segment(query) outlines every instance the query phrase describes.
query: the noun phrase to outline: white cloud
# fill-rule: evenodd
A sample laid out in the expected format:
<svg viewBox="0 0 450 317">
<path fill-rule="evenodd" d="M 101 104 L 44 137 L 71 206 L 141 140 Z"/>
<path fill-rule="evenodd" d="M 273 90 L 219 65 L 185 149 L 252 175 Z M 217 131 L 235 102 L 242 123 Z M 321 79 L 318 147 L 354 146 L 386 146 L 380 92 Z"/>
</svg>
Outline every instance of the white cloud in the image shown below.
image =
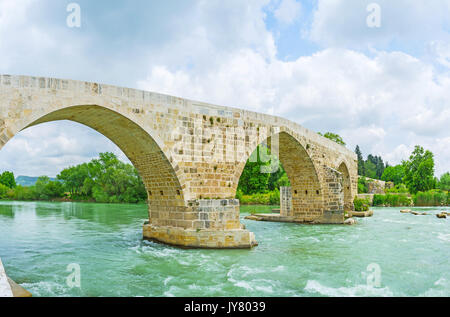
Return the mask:
<svg viewBox="0 0 450 317">
<path fill-rule="evenodd" d="M 286 24 L 291 24 L 295 19 L 299 17 L 301 10 L 301 4 L 298 2 L 294 0 L 282 0 L 279 5 L 277 9 L 275 10 L 274 15 L 277 19 L 279 21 Z"/>
<path fill-rule="evenodd" d="M 446 172 L 450 171 L 449 165 L 450 159 L 450 136 L 448 137 L 440 138 L 432 140 L 432 144 L 426 144 L 427 148 L 433 151 L 435 155 L 435 165 L 436 175 L 439 177 Z"/>
<path fill-rule="evenodd" d="M 441 41 L 434 41 L 430 42 L 429 47 L 434 55 L 438 63 L 448 68 L 450 68 L 450 43 Z"/>
<path fill-rule="evenodd" d="M 309 34 L 311 39 L 325 46 L 333 46 L 359 48 L 370 46 L 383 46 L 393 43 L 401 43 L 406 46 L 420 44 L 426 41 L 448 38 L 448 13 L 450 9 L 450 2 L 446 0 L 422 1 L 396 0 L 319 0 L 317 6 Z M 371 3 L 378 3 L 381 8 L 381 28 L 368 28 L 366 21 L 369 14 L 366 7 Z"/>
<path fill-rule="evenodd" d="M 317 131 L 334 131 L 342 134 L 352 148 L 358 143 L 367 154 L 371 153 L 385 156 L 390 160 L 398 161 L 398 157 L 390 154 L 398 144 L 408 141 L 405 146 L 412 149 L 415 144 L 429 144 L 431 150 L 444 151 L 433 140 L 439 137 L 445 137 L 448 132 L 448 123 L 450 119 L 450 81 L 447 75 L 436 73 L 432 67 L 409 55 L 398 52 L 377 52 L 373 58 L 354 51 L 342 49 L 326 49 L 308 57 L 303 57 L 291 62 L 276 60 L 268 60 L 251 50 L 241 50 L 223 60 L 220 66 L 212 68 L 205 72 L 181 71 L 172 72 L 163 66 L 155 66 L 151 68 L 147 80 L 139 82 L 140 88 L 208 101 L 214 103 L 240 107 L 273 114 L 289 118 Z M 449 163 L 441 162 L 442 169 L 450 169 Z"/>
<path fill-rule="evenodd" d="M 98 157 L 98 153 L 103 152 L 112 152 L 125 162 L 129 162 L 125 155 L 109 140 L 97 132 L 89 128 L 77 123 L 69 121 L 61 121 L 57 122 L 46 123 L 33 127 L 29 128 L 19 133 L 0 150 L 0 171 L 11 170 L 17 175 L 34 176 L 48 175 L 54 177 L 64 168 L 89 161 L 94 158 Z"/>
</svg>

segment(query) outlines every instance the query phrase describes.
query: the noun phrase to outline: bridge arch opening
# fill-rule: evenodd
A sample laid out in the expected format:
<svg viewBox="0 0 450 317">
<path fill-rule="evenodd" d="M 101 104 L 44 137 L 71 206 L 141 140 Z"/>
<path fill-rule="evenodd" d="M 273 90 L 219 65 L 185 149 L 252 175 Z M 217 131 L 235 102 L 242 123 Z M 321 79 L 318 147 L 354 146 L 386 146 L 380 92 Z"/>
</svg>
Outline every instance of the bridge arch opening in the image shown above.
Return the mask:
<svg viewBox="0 0 450 317">
<path fill-rule="evenodd" d="M 352 211 L 353 209 L 353 204 L 351 192 L 351 183 L 349 171 L 347 166 L 344 161 L 338 166 L 338 170 L 342 175 L 343 179 L 342 188 L 343 186 L 344 198 L 344 210 L 347 211 Z"/>
<path fill-rule="evenodd" d="M 93 105 L 87 105 L 85 106 L 75 106 L 67 107 L 45 114 L 33 121 L 25 125 L 22 131 L 29 127 L 36 126 L 43 123 L 67 120 L 76 122 L 89 127 L 95 130 L 106 137 L 119 147 L 134 166 L 141 177 L 147 192 L 149 209 L 149 215 L 150 223 L 152 220 L 152 212 L 155 210 L 160 210 L 160 206 L 170 207 L 173 206 L 184 206 L 184 198 L 183 190 L 178 177 L 169 157 L 168 158 L 153 137 L 144 129 L 127 117 L 115 111 L 101 106 Z M 2 142 L 1 149 L 6 142 Z"/>
<path fill-rule="evenodd" d="M 323 215 L 323 196 L 322 189 L 318 174 L 313 162 L 305 147 L 295 138 L 287 132 L 282 132 L 268 138 L 263 145 L 271 149 L 272 141 L 276 138 L 278 150 L 278 159 L 287 176 L 291 199 L 290 207 L 281 210 L 281 216 L 286 216 L 301 222 L 312 221 Z M 243 167 L 239 172 L 239 179 L 245 171 Z M 271 170 L 275 173 L 280 172 L 277 170 Z M 262 148 L 260 144 L 257 148 Z M 245 168 L 249 167 L 248 163 Z M 251 156 L 255 157 L 255 153 Z"/>
</svg>

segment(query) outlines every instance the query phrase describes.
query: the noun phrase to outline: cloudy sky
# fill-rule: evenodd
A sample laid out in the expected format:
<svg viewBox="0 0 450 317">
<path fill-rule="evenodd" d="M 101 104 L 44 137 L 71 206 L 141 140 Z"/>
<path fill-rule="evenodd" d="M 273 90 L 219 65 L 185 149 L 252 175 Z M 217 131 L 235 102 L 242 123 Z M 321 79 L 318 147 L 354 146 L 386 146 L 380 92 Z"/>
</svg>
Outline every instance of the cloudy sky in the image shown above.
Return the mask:
<svg viewBox="0 0 450 317">
<path fill-rule="evenodd" d="M 115 0 L 77 1 L 81 9 L 81 28 L 67 27 L 67 5 L 75 1 L 51 0 L 0 0 L 0 73 L 55 77 L 99 82 L 166 93 L 182 97 L 278 115 L 291 119 L 315 131 L 340 133 L 352 151 L 358 143 L 364 154 L 380 155 L 392 165 L 408 157 L 415 145 L 419 144 L 435 153 L 437 176 L 450 169 L 450 0 L 417 1 L 403 0 L 205 0 L 127 1 Z M 109 140 L 89 128 L 70 122 L 57 122 L 45 124 L 25 130 L 11 140 L 0 152 L 0 170 L 12 170 L 17 175 L 56 175 L 62 168 L 89 160 L 105 150 L 124 156 Z M 380 10 L 379 20 L 376 11 L 368 11 L 374 2 Z"/>
</svg>

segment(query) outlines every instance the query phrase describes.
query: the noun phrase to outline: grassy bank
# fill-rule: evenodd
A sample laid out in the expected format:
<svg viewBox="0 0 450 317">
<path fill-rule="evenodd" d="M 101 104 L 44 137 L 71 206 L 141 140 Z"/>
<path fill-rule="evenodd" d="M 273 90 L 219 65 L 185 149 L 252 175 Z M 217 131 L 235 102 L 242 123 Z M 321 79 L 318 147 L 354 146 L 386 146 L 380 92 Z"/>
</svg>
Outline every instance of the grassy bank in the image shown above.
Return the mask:
<svg viewBox="0 0 450 317">
<path fill-rule="evenodd" d="M 366 211 L 370 206 L 381 207 L 425 207 L 450 206 L 450 192 L 439 190 L 431 190 L 426 192 L 419 192 L 416 194 L 411 195 L 406 193 L 388 193 L 384 195 L 375 194 L 373 198 L 373 203 L 371 204 L 369 200 L 356 198 L 354 202 L 355 210 L 360 211 Z"/>
</svg>

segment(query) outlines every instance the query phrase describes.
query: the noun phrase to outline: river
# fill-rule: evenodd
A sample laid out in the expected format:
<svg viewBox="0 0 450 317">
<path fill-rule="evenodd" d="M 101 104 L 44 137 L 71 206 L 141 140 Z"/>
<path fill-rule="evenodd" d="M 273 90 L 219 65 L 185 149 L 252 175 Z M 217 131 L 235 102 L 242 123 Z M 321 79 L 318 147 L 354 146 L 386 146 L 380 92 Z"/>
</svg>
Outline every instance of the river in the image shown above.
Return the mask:
<svg viewBox="0 0 450 317">
<path fill-rule="evenodd" d="M 36 296 L 335 296 L 450 296 L 450 219 L 439 219 L 434 216 L 417 216 L 399 213 L 399 208 L 374 208 L 375 214 L 370 218 L 358 219 L 358 224 L 353 226 L 333 225 L 302 225 L 241 220 L 256 236 L 259 246 L 251 250 L 184 250 L 142 240 L 142 225 L 147 217 L 146 205 L 115 205 L 68 203 L 22 202 L 0 202 L 0 257 L 9 276 Z M 71 263 L 80 268 L 80 288 L 66 282 L 73 273 Z M 270 211 L 271 207 L 259 206 L 241 206 L 242 219 L 252 210 Z M 436 213 L 440 210 L 450 211 L 450 208 L 413 208 Z"/>
</svg>

